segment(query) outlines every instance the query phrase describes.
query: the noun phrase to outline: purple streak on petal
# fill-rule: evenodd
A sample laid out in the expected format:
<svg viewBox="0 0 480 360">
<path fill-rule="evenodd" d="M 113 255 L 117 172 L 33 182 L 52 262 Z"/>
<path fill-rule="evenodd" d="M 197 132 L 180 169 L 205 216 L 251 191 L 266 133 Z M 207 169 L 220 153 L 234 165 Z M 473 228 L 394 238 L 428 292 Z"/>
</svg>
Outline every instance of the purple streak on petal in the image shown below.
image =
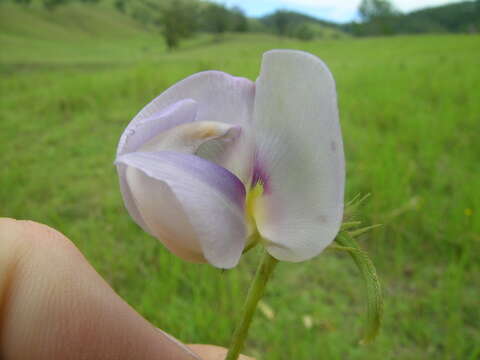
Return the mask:
<svg viewBox="0 0 480 360">
<path fill-rule="evenodd" d="M 162 132 L 182 124 L 194 121 L 197 113 L 198 105 L 193 99 L 185 99 L 174 103 L 155 114 L 139 121 L 132 121 L 127 127 L 121 137 L 117 150 L 117 156 L 138 150 L 144 144 Z"/>
<path fill-rule="evenodd" d="M 243 207 L 246 194 L 245 186 L 238 177 L 228 170 L 214 163 L 194 155 L 187 154 L 183 154 L 175 152 L 164 151 L 162 154 L 163 159 L 172 163 L 174 163 L 179 167 L 192 172 L 192 173 L 219 190 L 233 202 Z"/>
<path fill-rule="evenodd" d="M 131 165 L 142 169 L 147 175 L 156 178 L 155 174 L 162 170 L 162 166 L 174 166 L 187 172 L 189 176 L 193 176 L 208 184 L 219 191 L 231 201 L 243 210 L 244 208 L 246 192 L 245 187 L 238 177 L 226 169 L 214 163 L 194 155 L 167 151 L 162 151 L 158 152 L 136 152 L 134 157 L 126 154 L 117 158 L 116 163 Z M 135 166 L 139 159 L 145 161 L 141 166 Z M 175 179 L 170 180 L 175 181 Z"/>
</svg>

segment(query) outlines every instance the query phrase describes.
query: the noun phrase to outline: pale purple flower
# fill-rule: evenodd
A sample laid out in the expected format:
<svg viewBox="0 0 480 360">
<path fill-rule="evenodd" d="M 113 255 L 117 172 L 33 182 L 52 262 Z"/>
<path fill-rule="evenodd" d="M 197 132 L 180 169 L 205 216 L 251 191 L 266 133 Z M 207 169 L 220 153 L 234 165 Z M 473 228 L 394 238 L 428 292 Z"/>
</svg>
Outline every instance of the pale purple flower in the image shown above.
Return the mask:
<svg viewBox="0 0 480 360">
<path fill-rule="evenodd" d="M 188 261 L 210 263 L 219 268 L 231 268 L 237 264 L 250 236 L 258 231 L 268 252 L 277 259 L 287 261 L 302 261 L 316 256 L 333 241 L 341 224 L 343 212 L 344 177 L 344 159 L 334 79 L 325 64 L 315 56 L 301 51 L 273 50 L 264 54 L 259 78 L 255 82 L 216 71 L 208 71 L 195 74 L 172 86 L 146 106 L 128 125 L 119 142 L 116 161 L 124 202 L 131 216 L 144 230 L 160 240 L 171 252 Z"/>
</svg>

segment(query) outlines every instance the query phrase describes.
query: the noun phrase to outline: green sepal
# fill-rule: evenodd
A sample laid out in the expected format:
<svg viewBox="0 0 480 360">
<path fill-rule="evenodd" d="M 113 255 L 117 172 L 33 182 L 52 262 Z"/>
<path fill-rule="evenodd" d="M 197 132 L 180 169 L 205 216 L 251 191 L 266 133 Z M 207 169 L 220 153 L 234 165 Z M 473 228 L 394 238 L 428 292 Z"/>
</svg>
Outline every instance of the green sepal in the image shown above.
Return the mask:
<svg viewBox="0 0 480 360">
<path fill-rule="evenodd" d="M 244 249 L 242 253 L 243 254 L 247 253 L 249 251 L 261 242 L 261 237 L 257 230 L 247 239 L 247 244 Z"/>
<path fill-rule="evenodd" d="M 357 237 L 371 230 L 379 227 L 383 225 L 381 224 L 377 224 L 373 225 L 365 227 L 358 229 L 352 230 L 354 231 L 349 231 L 348 234 L 353 238 Z"/>
<path fill-rule="evenodd" d="M 380 283 L 374 266 L 367 253 L 359 247 L 354 238 L 348 232 L 340 232 L 335 240 L 340 246 L 332 246 L 333 249 L 345 251 L 350 254 L 361 273 L 365 283 L 367 292 L 367 315 L 365 328 L 363 336 L 360 342 L 362 344 L 367 344 L 373 342 L 379 331 L 381 325 L 383 314 L 383 297 Z"/>
<path fill-rule="evenodd" d="M 356 196 L 347 203 L 345 204 L 344 217 L 344 218 L 349 219 L 353 218 L 352 217 L 360 206 L 362 204 L 370 197 L 370 194 L 366 194 L 362 196 L 358 193 Z"/>
<path fill-rule="evenodd" d="M 343 222 L 341 226 L 341 230 L 347 230 L 358 226 L 361 225 L 361 221 L 351 221 L 347 222 Z"/>
</svg>

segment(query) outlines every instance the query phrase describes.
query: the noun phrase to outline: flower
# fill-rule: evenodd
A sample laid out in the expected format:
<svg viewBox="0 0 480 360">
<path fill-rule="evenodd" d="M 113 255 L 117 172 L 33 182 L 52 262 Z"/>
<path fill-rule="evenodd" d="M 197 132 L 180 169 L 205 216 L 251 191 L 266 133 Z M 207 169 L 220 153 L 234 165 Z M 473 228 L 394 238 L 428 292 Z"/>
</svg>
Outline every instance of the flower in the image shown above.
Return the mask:
<svg viewBox="0 0 480 360">
<path fill-rule="evenodd" d="M 143 108 L 127 126 L 118 145 L 116 163 L 124 202 L 128 211 L 137 224 L 164 244 L 171 252 L 188 261 L 209 263 L 220 268 L 231 268 L 237 264 L 242 253 L 251 241 L 261 240 L 270 254 L 279 260 L 298 262 L 314 257 L 332 242 L 340 228 L 343 212 L 344 176 L 344 159 L 334 80 L 326 65 L 318 58 L 306 52 L 287 50 L 273 50 L 264 54 L 259 78 L 255 82 L 216 71 L 201 72 L 186 78 L 168 89 Z"/>
</svg>

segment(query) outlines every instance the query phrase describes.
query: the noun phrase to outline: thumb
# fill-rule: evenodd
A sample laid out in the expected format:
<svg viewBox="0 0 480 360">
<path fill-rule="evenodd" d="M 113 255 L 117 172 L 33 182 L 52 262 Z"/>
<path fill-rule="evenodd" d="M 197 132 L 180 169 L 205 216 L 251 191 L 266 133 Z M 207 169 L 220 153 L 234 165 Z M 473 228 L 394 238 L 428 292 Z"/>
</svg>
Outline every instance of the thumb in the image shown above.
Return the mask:
<svg viewBox="0 0 480 360">
<path fill-rule="evenodd" d="M 25 360 L 60 359 L 64 360 L 89 359 L 141 359 L 190 360 L 199 359 L 190 350 L 164 333 L 159 332 L 123 301 L 95 271 L 71 242 L 64 236 L 52 228 L 32 222 L 0 218 L 0 358 L 8 360 L 20 359 Z"/>
<path fill-rule="evenodd" d="M 221 347 L 210 345 L 194 344 L 188 345 L 196 354 L 200 355 L 202 359 L 211 360 L 224 360 L 227 354 L 227 349 Z M 237 360 L 255 360 L 255 359 L 242 355 Z"/>
</svg>

